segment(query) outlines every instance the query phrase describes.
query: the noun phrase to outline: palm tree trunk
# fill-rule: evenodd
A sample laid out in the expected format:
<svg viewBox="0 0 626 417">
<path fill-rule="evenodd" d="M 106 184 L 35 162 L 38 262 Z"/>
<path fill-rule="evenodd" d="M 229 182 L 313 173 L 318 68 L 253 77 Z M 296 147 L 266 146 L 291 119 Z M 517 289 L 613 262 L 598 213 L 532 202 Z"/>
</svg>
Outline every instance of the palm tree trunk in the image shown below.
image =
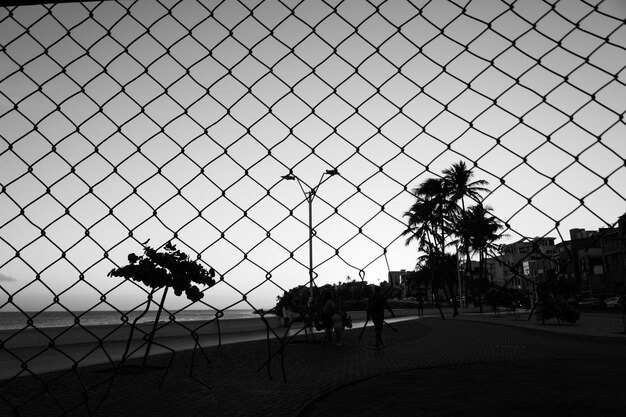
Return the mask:
<svg viewBox="0 0 626 417">
<path fill-rule="evenodd" d="M 479 251 L 479 280 L 478 284 L 479 290 L 478 289 L 479 305 L 480 313 L 483 313 L 482 291 L 483 271 L 483 252 L 481 248 Z"/>
<path fill-rule="evenodd" d="M 451 277 L 449 275 L 448 278 L 448 282 L 449 290 L 452 295 L 451 300 L 452 298 L 453 313 L 453 317 L 457 317 L 459 315 L 456 298 L 456 294 L 454 291 L 453 285 L 451 281 Z"/>
<path fill-rule="evenodd" d="M 445 265 L 445 233 L 444 224 L 445 222 L 443 214 L 441 214 L 440 227 L 441 233 L 440 237 L 441 253 L 440 262 L 441 266 L 440 270 L 441 270 L 440 274 L 445 272 L 446 276 L 445 277 L 447 281 L 447 273 Z M 442 289 L 444 290 L 444 294 L 448 299 L 448 295 L 445 286 L 445 281 L 442 285 Z M 442 319 L 445 319 L 443 312 L 439 304 L 439 311 Z"/>
<path fill-rule="evenodd" d="M 467 247 L 466 250 L 466 270 L 465 272 L 466 278 L 465 282 L 467 283 L 469 275 L 469 281 L 471 285 L 472 297 L 474 298 L 476 293 L 475 282 L 474 284 L 473 276 L 473 272 L 471 260 L 469 252 L 469 247 Z M 466 301 L 468 300 L 467 295 L 467 285 L 466 288 Z"/>
<path fill-rule="evenodd" d="M 435 297 L 435 305 L 439 312 L 442 320 L 445 320 L 445 317 L 441 307 L 440 299 L 438 294 L 439 286 L 438 280 L 436 277 L 436 257 L 433 257 L 433 264 L 431 270 L 432 285 L 433 293 Z"/>
<path fill-rule="evenodd" d="M 438 291 L 439 287 L 439 284 L 437 276 L 437 249 L 438 245 L 437 238 L 436 234 L 432 237 L 435 242 L 434 245 L 428 236 L 428 241 L 430 249 L 431 275 L 431 286 L 433 294 L 435 298 L 435 305 L 439 312 L 442 320 L 446 320 L 444 314 L 441 308 Z"/>
</svg>

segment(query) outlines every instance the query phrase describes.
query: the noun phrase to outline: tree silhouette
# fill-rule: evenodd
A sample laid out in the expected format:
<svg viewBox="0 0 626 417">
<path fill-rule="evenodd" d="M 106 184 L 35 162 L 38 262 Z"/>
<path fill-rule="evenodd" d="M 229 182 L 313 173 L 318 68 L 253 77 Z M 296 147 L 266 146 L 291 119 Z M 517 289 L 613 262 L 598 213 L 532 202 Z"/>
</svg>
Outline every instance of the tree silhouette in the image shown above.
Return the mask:
<svg viewBox="0 0 626 417">
<path fill-rule="evenodd" d="M 490 191 L 486 187 L 489 183 L 485 180 L 479 180 L 473 181 L 474 173 L 463 161 L 455 162 L 451 167 L 442 171 L 443 177 L 449 200 L 453 203 L 457 203 L 460 201 L 462 210 L 465 210 L 465 205 L 464 198 L 467 197 L 477 203 L 482 201 L 481 193 Z"/>
<path fill-rule="evenodd" d="M 404 215 L 407 219 L 407 227 L 402 235 L 407 237 L 405 244 L 409 244 L 414 240 L 418 241 L 418 250 L 425 253 L 425 258 L 432 275 L 432 289 L 435 294 L 441 286 L 453 294 L 455 284 L 451 279 L 451 274 L 458 270 L 458 265 L 446 251 L 449 246 L 461 242 L 461 248 L 465 254 L 466 262 L 471 266 L 470 250 L 478 252 L 482 266 L 488 246 L 499 237 L 497 233 L 501 228 L 495 217 L 486 214 L 491 209 L 483 207 L 481 193 L 488 192 L 486 180 L 474 180 L 474 172 L 461 161 L 442 171 L 443 176 L 427 179 L 413 190 L 416 200 Z M 465 209 L 465 197 L 478 203 L 469 209 Z M 456 302 L 453 302 L 454 315 L 458 315 Z M 443 318 L 437 298 L 436 303 Z M 483 211 L 481 220 L 480 213 L 481 208 Z M 452 268 L 452 260 L 456 266 Z"/>
<path fill-rule="evenodd" d="M 144 312 L 134 320 L 124 354 L 122 358 L 122 363 L 127 359 L 130 343 L 138 320 L 146 314 L 152 301 L 154 293 L 161 288 L 165 288 L 163 294 L 152 329 L 148 337 L 147 345 L 142 366 L 145 366 L 169 288 L 173 289 L 176 296 L 180 296 L 184 292 L 189 301 L 196 302 L 203 298 L 204 294 L 195 284 L 211 287 L 215 284 L 215 272 L 212 268 L 206 269 L 201 265 L 191 259 L 187 254 L 176 249 L 174 244 L 167 242 L 163 248 L 164 252 L 159 252 L 150 246 L 144 246 L 144 254 L 140 256 L 133 253 L 128 255 L 128 264 L 119 268 L 112 269 L 106 276 L 122 277 L 141 283 L 151 289 Z"/>
<path fill-rule="evenodd" d="M 503 227 L 499 220 L 491 214 L 492 209 L 488 206 L 479 203 L 470 207 L 462 213 L 459 219 L 457 230 L 464 243 L 465 247 L 473 249 L 479 255 L 479 276 L 478 285 L 479 305 L 481 314 L 483 305 L 482 300 L 482 283 L 484 278 L 485 268 L 485 261 L 489 250 L 494 248 L 493 243 L 501 237 L 500 231 Z"/>
<path fill-rule="evenodd" d="M 417 200 L 403 216 L 408 217 L 407 228 L 401 235 L 407 236 L 405 244 L 408 245 L 414 240 L 418 241 L 418 249 L 426 253 L 432 275 L 432 291 L 436 294 L 440 284 L 439 279 L 440 265 L 446 245 L 446 237 L 449 236 L 451 214 L 456 211 L 455 207 L 451 206 L 444 180 L 440 178 L 431 178 L 426 180 L 412 191 Z M 444 317 L 438 297 L 434 300 L 442 318 Z"/>
<path fill-rule="evenodd" d="M 477 203 L 481 203 L 482 199 L 481 193 L 485 193 L 490 191 L 486 187 L 489 183 L 485 180 L 474 180 L 474 172 L 468 167 L 464 161 L 459 161 L 443 171 L 444 179 L 446 186 L 448 197 L 452 203 L 460 204 L 460 210 L 459 214 L 465 212 L 466 208 L 465 201 L 465 197 Z M 465 279 L 467 282 L 468 274 L 471 278 L 471 263 L 470 248 L 468 244 L 468 239 L 465 239 L 460 236 L 459 242 L 461 246 L 456 248 L 457 252 L 460 250 L 464 255 L 466 264 L 465 273 Z M 453 222 L 458 223 L 459 217 Z"/>
</svg>

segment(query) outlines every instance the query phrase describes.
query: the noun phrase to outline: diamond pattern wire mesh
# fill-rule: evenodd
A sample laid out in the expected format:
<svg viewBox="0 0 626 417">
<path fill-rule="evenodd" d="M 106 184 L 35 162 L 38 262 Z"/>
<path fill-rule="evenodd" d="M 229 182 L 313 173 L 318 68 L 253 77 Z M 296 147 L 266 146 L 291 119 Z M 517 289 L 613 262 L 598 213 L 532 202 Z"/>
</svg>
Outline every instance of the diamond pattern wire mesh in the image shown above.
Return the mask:
<svg viewBox="0 0 626 417">
<path fill-rule="evenodd" d="M 220 280 L 197 305 L 174 300 L 167 307 L 171 318 L 199 305 L 218 311 L 210 321 L 231 309 L 271 306 L 277 294 L 308 281 L 307 201 L 295 183 L 280 179 L 291 172 L 311 188 L 325 170 L 337 168 L 341 175 L 325 180 L 315 197 L 315 276 L 319 284 L 342 280 L 347 273 L 365 279 L 385 278 L 388 269 L 412 267 L 416 248 L 403 248 L 404 213 L 413 201 L 411 188 L 459 160 L 467 160 L 478 176 L 490 182 L 489 202 L 512 236 L 545 236 L 590 223 L 611 226 L 624 211 L 626 188 L 625 122 L 626 10 L 619 2 L 599 1 L 548 2 L 424 1 L 341 2 L 241 1 L 182 1 L 114 1 L 11 6 L 0 8 L 0 311 L 21 311 L 23 322 L 15 334 L 31 329 L 46 334 L 35 324 L 41 312 L 60 311 L 72 320 L 69 326 L 90 333 L 96 350 L 103 336 L 94 334 L 80 322 L 86 312 L 107 308 L 119 311 L 121 328 L 142 308 L 148 291 L 133 282 L 106 278 L 107 271 L 120 265 L 147 240 L 158 248 L 170 240 L 218 272 Z M 7 347 L 12 334 L 0 349 L 23 364 L 16 374 L 35 374 L 28 366 L 30 358 L 18 358 Z M 57 337 L 46 336 L 54 350 Z"/>
</svg>

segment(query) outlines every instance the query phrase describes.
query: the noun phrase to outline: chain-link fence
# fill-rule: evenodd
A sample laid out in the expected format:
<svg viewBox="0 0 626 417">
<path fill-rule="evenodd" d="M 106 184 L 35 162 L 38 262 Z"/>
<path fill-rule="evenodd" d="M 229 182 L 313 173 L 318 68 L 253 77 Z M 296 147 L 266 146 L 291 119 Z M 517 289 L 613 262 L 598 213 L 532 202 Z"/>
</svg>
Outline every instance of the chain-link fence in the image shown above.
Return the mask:
<svg viewBox="0 0 626 417">
<path fill-rule="evenodd" d="M 509 243 L 524 237 L 556 237 L 567 241 L 569 229 L 612 227 L 626 207 L 626 102 L 626 8 L 620 1 L 206 1 L 159 1 L 154 0 L 17 5 L 0 8 L 0 314 L 4 314 L 0 358 L 6 365 L 1 384 L 7 389 L 25 374 L 39 379 L 53 353 L 70 375 L 99 355 L 114 364 L 119 358 L 104 342 L 122 340 L 152 294 L 139 283 L 106 275 L 146 244 L 159 249 L 170 241 L 201 264 L 217 271 L 217 281 L 196 304 L 169 296 L 161 332 L 175 325 L 197 342 L 197 332 L 223 322 L 273 307 L 278 296 L 299 285 L 338 283 L 349 276 L 369 283 L 387 279 L 389 270 L 412 269 L 418 256 L 416 246 L 405 246 L 406 212 L 415 200 L 412 188 L 463 160 L 478 178 L 489 181 L 485 201 L 504 225 Z M 78 356 L 67 353 L 74 336 L 91 346 Z M 2 394 L 4 402 L 14 410 L 29 405 Z M 269 316 L 260 315 L 261 328 L 270 327 Z M 115 325 L 104 316 L 115 312 Z M 42 349 L 23 349 L 41 343 Z"/>
</svg>

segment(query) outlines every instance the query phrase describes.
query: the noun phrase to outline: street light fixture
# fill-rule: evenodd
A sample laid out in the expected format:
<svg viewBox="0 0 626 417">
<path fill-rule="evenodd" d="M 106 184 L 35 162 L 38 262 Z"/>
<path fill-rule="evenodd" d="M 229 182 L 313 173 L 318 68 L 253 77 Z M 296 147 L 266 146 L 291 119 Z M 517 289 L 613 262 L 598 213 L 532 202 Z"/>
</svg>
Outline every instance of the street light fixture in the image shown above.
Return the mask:
<svg viewBox="0 0 626 417">
<path fill-rule="evenodd" d="M 313 276 L 313 235 L 312 212 L 313 201 L 320 186 L 329 178 L 336 175 L 340 175 L 337 169 L 327 169 L 322 175 L 318 183 L 315 187 L 311 187 L 291 172 L 288 174 L 280 177 L 285 180 L 297 181 L 305 197 L 308 204 L 309 222 L 309 237 L 308 241 L 309 245 L 309 285 L 311 293 L 311 300 L 313 296 L 314 277 Z"/>
</svg>

